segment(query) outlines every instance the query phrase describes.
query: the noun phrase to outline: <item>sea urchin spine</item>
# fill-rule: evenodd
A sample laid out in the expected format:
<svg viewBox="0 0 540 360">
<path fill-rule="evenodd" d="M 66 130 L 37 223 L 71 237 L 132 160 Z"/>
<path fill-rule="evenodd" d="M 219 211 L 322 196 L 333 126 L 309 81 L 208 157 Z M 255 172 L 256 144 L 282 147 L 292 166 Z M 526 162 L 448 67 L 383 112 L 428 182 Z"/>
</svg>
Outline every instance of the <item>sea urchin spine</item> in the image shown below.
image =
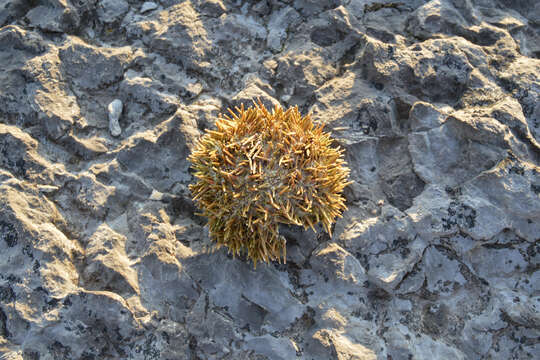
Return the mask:
<svg viewBox="0 0 540 360">
<path fill-rule="evenodd" d="M 342 191 L 348 184 L 349 171 L 343 158 L 343 149 L 332 147 L 332 140 L 329 133 L 323 132 L 323 125 L 315 126 L 309 115 L 302 117 L 296 106 L 285 111 L 277 105 L 271 113 L 260 101 L 249 108 L 235 108 L 236 112 L 229 109 L 230 115 L 221 115 L 216 122 L 216 130 L 208 130 L 200 139 L 189 158 L 197 181 L 189 187 L 195 200 L 202 211 L 199 215 L 207 217 L 211 237 L 219 247 L 225 245 L 235 256 L 245 251 L 256 267 L 258 260 L 266 261 L 286 259 L 286 241 L 279 233 L 279 224 L 294 224 L 315 230 L 314 225 L 320 222 L 330 235 L 333 221 L 346 209 Z"/>
</svg>

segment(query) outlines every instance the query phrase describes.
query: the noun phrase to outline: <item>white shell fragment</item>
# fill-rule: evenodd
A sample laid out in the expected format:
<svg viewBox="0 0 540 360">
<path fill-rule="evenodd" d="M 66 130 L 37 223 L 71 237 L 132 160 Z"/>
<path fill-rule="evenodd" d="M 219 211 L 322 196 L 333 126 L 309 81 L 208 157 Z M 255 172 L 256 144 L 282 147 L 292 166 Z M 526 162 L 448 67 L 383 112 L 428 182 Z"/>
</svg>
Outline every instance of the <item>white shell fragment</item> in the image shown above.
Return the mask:
<svg viewBox="0 0 540 360">
<path fill-rule="evenodd" d="M 121 128 L 119 124 L 119 119 L 122 112 L 123 106 L 122 101 L 118 99 L 114 99 L 108 106 L 109 120 L 109 129 L 112 136 L 119 136 L 121 133 Z"/>
</svg>

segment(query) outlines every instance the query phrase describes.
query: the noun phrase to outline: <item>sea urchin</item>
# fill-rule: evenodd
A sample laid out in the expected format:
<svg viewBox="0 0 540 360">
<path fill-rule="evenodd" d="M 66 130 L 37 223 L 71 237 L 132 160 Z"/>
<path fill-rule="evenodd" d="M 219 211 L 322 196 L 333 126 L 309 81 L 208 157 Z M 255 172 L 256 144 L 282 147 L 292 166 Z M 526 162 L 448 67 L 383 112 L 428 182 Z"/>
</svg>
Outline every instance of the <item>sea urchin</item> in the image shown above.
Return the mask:
<svg viewBox="0 0 540 360">
<path fill-rule="evenodd" d="M 207 217 L 211 237 L 218 247 L 225 245 L 235 256 L 245 251 L 255 264 L 260 260 L 267 262 L 286 258 L 286 241 L 279 233 L 279 224 L 294 224 L 315 230 L 314 225 L 321 222 L 328 233 L 331 234 L 331 225 L 346 207 L 341 192 L 349 183 L 347 179 L 350 171 L 346 166 L 343 156 L 344 149 L 333 147 L 329 133 L 323 132 L 323 125 L 315 126 L 309 115 L 302 117 L 296 106 L 285 111 L 277 105 L 271 113 L 260 101 L 250 108 L 236 107 L 236 112 L 229 109 L 230 116 L 222 115 L 216 121 L 216 130 L 208 130 L 200 139 L 189 158 L 197 181 L 189 187 L 194 198 L 202 212 L 198 214 Z"/>
</svg>

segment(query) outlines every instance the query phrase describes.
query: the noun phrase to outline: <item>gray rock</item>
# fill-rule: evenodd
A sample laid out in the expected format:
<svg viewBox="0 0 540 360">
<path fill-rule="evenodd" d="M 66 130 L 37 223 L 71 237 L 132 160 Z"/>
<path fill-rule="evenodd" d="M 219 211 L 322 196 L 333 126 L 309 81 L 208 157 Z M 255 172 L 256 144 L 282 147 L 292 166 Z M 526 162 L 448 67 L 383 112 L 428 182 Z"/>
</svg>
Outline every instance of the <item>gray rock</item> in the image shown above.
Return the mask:
<svg viewBox="0 0 540 360">
<path fill-rule="evenodd" d="M 147 105 L 152 112 L 157 115 L 169 115 L 175 112 L 178 103 L 177 99 L 174 95 L 158 90 L 162 85 L 158 82 L 146 77 L 142 77 L 138 74 L 130 70 L 128 70 L 123 81 L 120 84 L 120 89 L 124 95 L 126 106 L 131 102 L 136 102 L 142 104 Z"/>
<path fill-rule="evenodd" d="M 172 256 L 157 249 L 151 249 L 142 259 L 137 274 L 140 290 L 140 300 L 142 305 L 146 308 L 161 313 L 168 314 L 172 321 L 177 322 L 184 322 L 189 309 L 195 304 L 199 294 L 192 279 L 179 262 Z M 156 289 L 159 289 L 160 296 L 156 298 L 155 293 Z"/>
<path fill-rule="evenodd" d="M 86 265 L 81 277 L 81 285 L 87 289 L 99 291 L 108 290 L 128 297 L 133 294 L 139 293 L 138 279 L 135 270 L 130 267 L 130 262 L 126 255 L 125 248 L 126 238 L 114 231 L 106 225 L 101 225 L 88 240 L 86 247 Z"/>
<path fill-rule="evenodd" d="M 468 116 L 462 120 L 455 117 L 448 119 L 442 126 L 423 132 L 409 134 L 409 149 L 415 171 L 425 183 L 440 183 L 453 186 L 467 180 L 471 179 L 482 171 L 489 169 L 504 157 L 503 141 L 505 129 L 488 118 L 471 120 L 473 118 Z M 496 141 L 474 141 L 470 134 L 481 134 L 480 127 L 486 130 L 485 135 L 496 137 Z M 465 126 L 460 125 L 469 123 L 480 132 L 471 131 Z"/>
<path fill-rule="evenodd" d="M 312 258 L 311 263 L 312 270 L 320 276 L 331 287 L 334 287 L 333 291 L 340 287 L 344 293 L 343 284 L 354 284 L 360 287 L 367 278 L 364 269 L 358 260 L 345 250 L 335 244 L 324 244 L 316 249 Z M 316 284 L 320 286 L 323 284 Z"/>
<path fill-rule="evenodd" d="M 376 255 L 369 263 L 369 269 L 368 274 L 372 280 L 385 289 L 391 289 L 397 286 L 402 280 L 404 276 L 410 272 L 414 265 L 419 259 L 421 252 L 425 246 L 425 242 L 421 240 L 417 240 L 400 252 L 398 251 L 391 253 Z"/>
<path fill-rule="evenodd" d="M 254 101 L 258 102 L 260 98 L 260 100 L 267 109 L 272 109 L 280 103 L 273 97 L 274 93 L 273 89 L 268 85 L 263 83 L 257 79 L 253 80 L 245 88 L 238 92 L 231 100 L 231 105 L 234 107 L 239 107 L 243 104 L 246 108 L 252 106 Z"/>
<path fill-rule="evenodd" d="M 366 95 L 374 91 L 374 86 L 365 81 L 357 78 L 353 72 L 349 71 L 340 76 L 333 79 L 316 90 L 317 103 L 312 108 L 314 120 L 330 124 L 334 127 L 339 128 L 345 127 L 347 131 L 343 131 L 343 137 L 355 142 L 369 139 L 369 135 L 394 136 L 402 133 L 398 122 L 394 105 L 389 97 L 383 96 L 377 93 Z"/>
<path fill-rule="evenodd" d="M 138 322 L 129 310 L 128 304 L 119 296 L 110 292 L 81 292 L 70 294 L 62 299 L 66 303 L 62 308 L 57 318 L 49 322 L 46 327 L 38 327 L 31 331 L 32 336 L 25 347 L 26 351 L 31 353 L 36 352 L 43 354 L 50 354 L 51 357 L 58 354 L 65 356 L 71 355 L 79 358 L 84 353 L 92 352 L 84 344 L 90 344 L 94 349 L 102 348 L 106 343 L 106 338 L 98 336 L 98 334 L 106 334 L 106 336 L 120 336 L 125 339 L 134 336 L 139 326 Z M 66 326 L 58 319 L 69 318 L 71 326 Z M 118 354 L 118 349 L 110 352 Z M 54 334 L 54 340 L 49 337 Z"/>
<path fill-rule="evenodd" d="M 281 360 L 291 359 L 296 357 L 296 351 L 295 347 L 290 339 L 282 338 L 276 338 L 270 335 L 263 335 L 265 336 L 256 337 L 246 340 L 245 345 L 246 349 L 253 350 L 257 354 L 263 355 L 269 358 L 276 359 L 283 359 Z"/>
<path fill-rule="evenodd" d="M 408 25 L 408 30 L 412 32 L 417 38 L 425 39 L 434 37 L 438 34 L 464 34 L 466 26 L 470 26 L 475 12 L 465 12 L 467 11 L 461 12 L 455 8 L 451 1 L 439 0 L 432 0 L 420 7 L 411 14 Z"/>
<path fill-rule="evenodd" d="M 201 13 L 213 17 L 218 17 L 225 13 L 227 9 L 223 1 L 219 0 L 210 0 L 206 1 L 202 1 L 200 5 Z"/>
<path fill-rule="evenodd" d="M 446 0 L 395 2 L 355 1 L 271 0 L 247 2 L 214 0 L 140 2 L 51 0 L 38 2 L 0 0 L 0 221 L 0 354 L 12 359 L 265 359 L 511 359 L 540 358 L 538 305 L 540 288 L 540 166 L 540 102 L 538 24 L 540 5 L 530 1 Z M 213 248 L 208 228 L 188 190 L 195 177 L 187 159 L 205 129 L 212 129 L 227 106 L 249 105 L 259 96 L 266 106 L 296 106 L 331 134 L 332 146 L 343 147 L 352 183 L 344 192 L 348 208 L 337 221 L 330 237 L 318 224 L 315 232 L 283 224 L 279 229 L 287 241 L 287 262 L 253 265 L 244 256 Z"/>
<path fill-rule="evenodd" d="M 0 166 L 14 176 L 18 178 L 31 180 L 40 184 L 40 175 L 53 176 L 49 168 L 50 164 L 37 153 L 38 142 L 30 136 L 19 129 L 18 127 L 6 125 L 0 123 L 0 152 L 3 156 L 0 160 Z"/>
<path fill-rule="evenodd" d="M 84 90 L 94 90 L 100 88 L 106 87 L 121 80 L 127 63 L 132 59 L 131 50 L 125 47 L 121 48 L 108 49 L 98 48 L 87 44 L 76 38 L 70 38 L 60 50 L 59 55 L 63 72 L 72 78 L 73 83 L 77 85 Z"/>
<path fill-rule="evenodd" d="M 520 104 L 523 110 L 523 114 L 527 120 L 528 127 L 537 142 L 540 138 L 540 124 L 538 115 L 540 114 L 540 107 L 538 103 L 540 97 L 538 89 L 540 85 L 538 79 L 535 75 L 538 71 L 540 66 L 536 61 L 529 61 L 528 58 L 518 58 L 513 68 L 507 73 L 500 73 L 501 78 L 508 83 L 507 88 L 512 95 Z"/>
<path fill-rule="evenodd" d="M 96 217 L 101 218 L 105 216 L 109 210 L 109 203 L 115 191 L 114 187 L 105 185 L 98 181 L 96 179 L 92 174 L 86 173 L 73 180 L 69 181 L 58 195 L 59 195 L 59 202 L 63 202 L 60 199 L 65 200 L 64 207 L 72 207 L 74 205 L 84 211 L 92 212 Z"/>
<path fill-rule="evenodd" d="M 413 170 L 413 165 L 407 151 L 407 142 L 404 140 L 401 141 L 397 140 L 385 141 L 385 139 L 381 139 L 378 144 L 377 151 L 379 155 L 378 164 L 376 170 L 381 180 L 381 189 L 391 205 L 402 211 L 404 211 L 412 206 L 413 200 L 416 197 L 424 190 L 425 183 Z M 397 158 L 394 155 L 396 151 L 405 155 Z"/>
<path fill-rule="evenodd" d="M 299 23 L 301 19 L 299 14 L 291 7 L 284 7 L 278 11 L 271 14 L 269 21 L 269 31 L 267 39 L 267 46 L 275 52 L 281 51 L 283 42 L 286 38 L 288 29 L 293 27 Z"/>
<path fill-rule="evenodd" d="M 261 15 L 268 15 L 269 11 L 270 11 L 270 7 L 267 0 L 262 0 L 260 1 L 254 5 L 253 4 L 252 10 L 257 13 Z"/>
<path fill-rule="evenodd" d="M 325 10 L 336 7 L 340 3 L 335 0 L 324 0 L 320 1 L 310 0 L 294 0 L 294 7 L 298 9 L 304 16 L 312 16 Z"/>
<path fill-rule="evenodd" d="M 156 3 L 152 2 L 144 2 L 142 6 L 141 7 L 140 12 L 143 13 L 154 10 L 158 8 L 158 6 Z"/>
<path fill-rule="evenodd" d="M 412 346 L 412 351 L 418 359 L 426 360 L 435 358 L 440 359 L 448 358 L 459 359 L 466 359 L 465 354 L 458 349 L 447 345 L 443 342 L 438 342 L 434 340 L 430 337 L 422 334 L 419 338 L 414 340 Z"/>
<path fill-rule="evenodd" d="M 204 91 L 205 83 L 204 81 L 191 76 L 179 66 L 169 62 L 161 56 L 153 54 L 151 58 L 149 59 L 142 57 L 140 61 L 149 61 L 149 65 L 144 73 L 144 75 L 153 79 L 160 78 L 159 83 L 156 81 L 156 88 L 162 89 L 166 89 L 169 93 L 178 95 L 182 101 L 190 101 L 197 97 Z"/>
<path fill-rule="evenodd" d="M 339 235 L 340 241 L 344 242 L 353 253 L 357 255 L 367 269 L 368 279 L 387 291 L 392 291 L 413 268 L 415 264 L 419 261 L 426 246 L 426 241 L 420 236 L 416 235 L 410 236 L 414 231 L 410 223 L 394 208 L 386 205 L 381 211 L 381 221 L 372 220 L 361 225 L 357 224 L 346 229 L 343 233 Z"/>
<path fill-rule="evenodd" d="M 24 15 L 32 25 L 49 32 L 62 32 L 71 33 L 77 30 L 80 24 L 80 16 L 78 12 L 68 0 L 50 0 L 43 4 L 33 8 Z"/>
<path fill-rule="evenodd" d="M 365 71 L 368 78 L 372 82 L 393 87 L 404 88 L 408 87 L 410 92 L 421 100 L 432 102 L 439 102 L 451 104 L 459 99 L 465 90 L 470 74 L 473 69 L 465 52 L 461 49 L 460 40 L 445 40 L 443 44 L 441 39 L 428 40 L 421 44 L 417 44 L 395 54 L 395 45 L 383 43 L 374 39 L 368 38 L 364 47 L 359 55 L 360 59 L 359 64 L 366 69 Z"/>
<path fill-rule="evenodd" d="M 18 19 L 25 15 L 26 8 L 26 4 L 24 0 L 5 0 L 1 2 L 1 6 L 3 10 L 0 15 L 0 27 L 7 25 L 14 22 Z"/>
<path fill-rule="evenodd" d="M 445 114 L 428 103 L 422 102 L 418 102 L 413 105 L 410 111 L 409 118 L 411 130 L 415 132 L 424 131 L 439 127 L 445 120 Z"/>
<path fill-rule="evenodd" d="M 368 329 L 373 325 L 366 321 L 360 321 L 355 319 L 345 326 L 345 332 L 341 329 L 322 329 L 315 332 L 307 342 L 306 355 L 310 358 L 319 360 L 330 358 L 336 354 L 341 358 L 356 358 L 373 360 L 377 358 L 378 354 L 385 354 L 384 348 L 379 347 L 381 344 L 374 333 Z M 330 311 L 325 314 L 325 317 L 337 317 L 340 315 Z"/>
<path fill-rule="evenodd" d="M 251 263 L 244 263 L 237 260 L 232 261 L 221 254 L 221 260 L 219 264 L 214 264 L 208 256 L 200 257 L 197 262 L 188 265 L 188 272 L 203 286 L 212 289 L 209 293 L 209 300 L 218 307 L 225 310 L 227 314 L 235 320 L 236 326 L 243 327 L 247 325 L 251 329 L 257 329 L 265 328 L 270 331 L 283 331 L 303 315 L 304 307 L 291 293 L 292 287 L 286 274 L 260 264 L 255 272 Z M 263 295 L 271 291 L 275 295 L 271 298 Z M 224 276 L 231 273 L 232 277 Z"/>
<path fill-rule="evenodd" d="M 204 25 L 195 9 L 188 3 L 184 2 L 157 13 L 149 20 L 143 20 L 129 25 L 128 32 L 137 37 L 141 36 L 144 42 L 155 51 L 161 54 L 174 63 L 180 64 L 186 69 L 201 69 L 208 68 L 209 64 L 208 60 L 212 53 L 211 42 L 205 29 Z"/>
<path fill-rule="evenodd" d="M 181 111 L 168 120 L 168 122 L 153 135 L 149 137 L 137 136 L 132 139 L 134 145 L 123 147 L 119 152 L 117 161 L 131 173 L 136 174 L 158 191 L 167 192 L 178 182 L 186 182 L 191 178 L 187 172 L 189 164 L 186 158 L 189 152 L 188 144 L 191 145 L 197 133 L 193 125 L 188 122 L 194 118 L 191 114 Z M 168 159 L 165 163 L 164 158 Z"/>
<path fill-rule="evenodd" d="M 540 204 L 538 200 L 538 193 L 534 184 L 538 183 L 539 173 L 537 167 L 515 161 L 511 156 L 499 164 L 496 168 L 479 176 L 464 187 L 464 196 L 475 206 L 478 218 L 471 230 L 466 231 L 476 238 L 489 238 L 495 235 L 507 227 L 514 228 L 519 236 L 529 241 L 536 241 L 539 229 Z"/>
<path fill-rule="evenodd" d="M 234 41 L 241 44 L 251 41 L 249 40 L 261 41 L 265 39 L 267 35 L 267 29 L 254 19 L 250 17 L 246 17 L 235 14 L 226 14 L 225 16 L 221 16 L 216 24 L 219 27 L 225 27 L 230 30 L 227 32 L 220 32 L 215 34 L 214 41 Z"/>
<path fill-rule="evenodd" d="M 432 247 L 431 247 L 426 250 L 424 259 L 426 272 L 427 290 L 441 294 L 452 293 L 458 288 L 456 287 L 465 285 L 466 281 L 459 269 L 459 263 L 455 260 L 451 260 L 437 249 Z"/>
<path fill-rule="evenodd" d="M 97 7 L 97 14 L 100 20 L 105 23 L 112 23 L 116 22 L 121 21 L 123 16 L 127 13 L 129 9 L 129 5 L 126 1 L 122 0 L 114 1 L 116 0 L 100 0 Z"/>
<path fill-rule="evenodd" d="M 28 84 L 23 83 L 24 79 L 21 69 L 28 60 L 37 56 L 42 55 L 47 51 L 47 45 L 40 35 L 33 32 L 27 32 L 21 27 L 9 25 L 0 29 L 0 43 L 3 50 L 0 54 L 2 61 L 6 63 L 0 76 L 3 84 L 3 90 L 0 96 L 0 103 L 5 113 L 17 116 L 21 115 L 25 117 L 29 117 L 33 110 L 26 102 Z"/>
<path fill-rule="evenodd" d="M 485 247 L 481 247 L 472 251 L 468 254 L 469 260 L 477 274 L 488 281 L 496 281 L 497 278 L 511 275 L 523 269 L 527 266 L 527 263 L 519 251 L 511 247 L 499 249 L 493 248 L 489 248 L 487 244 Z"/>
</svg>

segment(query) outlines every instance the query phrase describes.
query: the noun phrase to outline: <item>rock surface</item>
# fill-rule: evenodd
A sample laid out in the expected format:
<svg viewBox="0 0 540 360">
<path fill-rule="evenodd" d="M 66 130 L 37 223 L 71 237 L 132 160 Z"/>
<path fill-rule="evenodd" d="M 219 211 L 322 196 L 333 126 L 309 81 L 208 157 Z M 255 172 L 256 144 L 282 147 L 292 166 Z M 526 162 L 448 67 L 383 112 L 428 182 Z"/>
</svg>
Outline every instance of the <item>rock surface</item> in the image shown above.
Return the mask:
<svg viewBox="0 0 540 360">
<path fill-rule="evenodd" d="M 0 0 L 0 204 L 0 358 L 5 359 L 446 359 L 540 359 L 540 6 L 534 1 L 480 0 L 383 1 L 299 0 L 290 1 L 162 0 L 154 2 L 49 0 L 38 1 Z M 186 159 L 198 138 L 228 106 L 248 105 L 255 97 L 267 104 L 297 105 L 332 132 L 337 143 L 344 147 L 354 183 L 345 190 L 349 209 L 335 226 L 333 236 L 286 227 L 288 263 L 253 266 L 242 258 L 233 258 L 222 249 L 211 252 L 208 234 L 186 187 L 193 179 Z"/>
</svg>

